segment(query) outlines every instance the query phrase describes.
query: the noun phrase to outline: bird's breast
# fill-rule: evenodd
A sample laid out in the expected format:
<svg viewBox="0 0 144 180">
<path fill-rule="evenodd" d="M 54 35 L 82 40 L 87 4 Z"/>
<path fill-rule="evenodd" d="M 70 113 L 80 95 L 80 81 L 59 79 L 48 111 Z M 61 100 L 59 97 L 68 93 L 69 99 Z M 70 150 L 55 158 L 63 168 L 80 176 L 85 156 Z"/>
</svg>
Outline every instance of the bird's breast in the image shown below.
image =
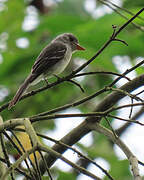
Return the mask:
<svg viewBox="0 0 144 180">
<path fill-rule="evenodd" d="M 70 48 L 67 48 L 67 50 L 65 54 L 64 58 L 57 63 L 56 64 L 54 68 L 53 74 L 56 74 L 57 75 L 64 71 L 65 67 L 66 68 L 70 61 L 71 60 L 72 52 Z"/>
</svg>

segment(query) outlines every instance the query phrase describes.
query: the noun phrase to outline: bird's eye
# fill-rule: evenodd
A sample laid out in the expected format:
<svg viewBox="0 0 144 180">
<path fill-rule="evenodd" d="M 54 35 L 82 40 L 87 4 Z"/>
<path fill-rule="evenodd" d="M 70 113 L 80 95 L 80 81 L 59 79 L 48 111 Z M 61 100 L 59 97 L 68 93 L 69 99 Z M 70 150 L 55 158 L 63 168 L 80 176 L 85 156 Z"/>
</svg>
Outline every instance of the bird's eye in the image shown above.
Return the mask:
<svg viewBox="0 0 144 180">
<path fill-rule="evenodd" d="M 74 38 L 70 36 L 69 38 L 72 43 L 74 40 Z"/>
</svg>

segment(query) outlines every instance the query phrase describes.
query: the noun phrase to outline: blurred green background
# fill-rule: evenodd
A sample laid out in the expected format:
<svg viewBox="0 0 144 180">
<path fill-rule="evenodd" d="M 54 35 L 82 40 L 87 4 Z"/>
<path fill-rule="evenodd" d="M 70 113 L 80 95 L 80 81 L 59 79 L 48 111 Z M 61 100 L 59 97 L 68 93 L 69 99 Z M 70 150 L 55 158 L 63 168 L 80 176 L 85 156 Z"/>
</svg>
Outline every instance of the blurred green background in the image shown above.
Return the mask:
<svg viewBox="0 0 144 180">
<path fill-rule="evenodd" d="M 1 0 L 0 3 L 0 104 L 2 105 L 10 100 L 16 92 L 19 86 L 29 73 L 36 58 L 44 47 L 57 35 L 66 32 L 74 33 L 78 37 L 80 44 L 86 48 L 86 52 L 78 52 L 73 55 L 73 60 L 70 65 L 61 76 L 67 75 L 73 70 L 92 57 L 103 44 L 108 40 L 112 33 L 112 25 L 116 25 L 119 27 L 127 21 L 120 14 L 128 18 L 133 17 L 124 10 L 125 9 L 136 14 L 140 8 L 144 7 L 144 1 L 142 0 L 133 1 L 129 0 L 120 0 L 116 2 L 123 10 L 114 7 L 115 11 L 101 2 L 104 2 L 101 0 L 63 0 L 59 1 L 49 0 L 41 1 L 43 0 Z M 79 88 L 67 82 L 63 83 L 36 95 L 28 98 L 18 103 L 14 108 L 9 111 L 6 109 L 1 114 L 5 120 L 18 117 L 25 117 L 33 115 L 73 102 L 94 92 L 102 88 L 112 81 L 113 77 L 112 75 L 100 75 L 88 76 L 77 80 L 85 88 L 85 93 L 82 93 Z M 138 18 L 133 22 L 139 26 L 137 27 L 131 24 L 119 34 L 119 38 L 126 41 L 128 43 L 128 47 L 119 42 L 113 42 L 97 59 L 82 71 L 84 72 L 95 71 L 106 71 L 119 72 L 115 62 L 117 59 L 113 57 L 119 56 L 122 58 L 126 56 L 129 58 L 129 62 L 132 66 L 137 63 L 139 58 L 144 56 L 144 13 L 140 15 L 143 19 Z M 97 157 L 101 157 L 108 161 L 111 167 L 110 172 L 117 180 L 129 180 L 131 177 L 128 166 L 128 162 L 124 160 L 119 161 L 114 152 L 112 152 L 112 147 L 103 136 L 93 136 L 93 141 L 99 137 L 100 139 L 97 143 L 95 151 L 95 145 L 90 148 L 79 145 L 82 150 L 86 151 L 91 158 Z M 92 111 L 97 103 L 101 101 L 106 94 L 104 94 L 78 107 L 81 112 L 87 112 Z M 72 173 L 59 171 L 59 179 L 76 179 Z M 46 129 L 55 129 L 55 125 L 52 121 L 46 126 L 45 121 L 38 125 L 39 127 L 39 131 Z M 45 82 L 42 82 L 30 89 L 35 89 L 44 86 Z M 137 70 L 136 74 L 139 74 L 143 72 L 143 66 Z M 53 78 L 49 80 L 52 82 L 57 79 Z M 110 1 L 104 1 L 111 5 Z"/>
</svg>

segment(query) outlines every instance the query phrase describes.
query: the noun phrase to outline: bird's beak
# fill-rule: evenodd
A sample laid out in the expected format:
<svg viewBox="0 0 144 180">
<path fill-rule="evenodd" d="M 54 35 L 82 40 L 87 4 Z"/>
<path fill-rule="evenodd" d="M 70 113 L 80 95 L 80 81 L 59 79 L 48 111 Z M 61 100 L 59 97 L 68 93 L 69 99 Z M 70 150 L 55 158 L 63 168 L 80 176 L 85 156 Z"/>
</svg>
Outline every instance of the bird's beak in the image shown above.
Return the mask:
<svg viewBox="0 0 144 180">
<path fill-rule="evenodd" d="M 85 50 L 85 48 L 84 48 L 78 44 L 74 44 L 76 45 L 76 49 L 79 50 Z"/>
</svg>

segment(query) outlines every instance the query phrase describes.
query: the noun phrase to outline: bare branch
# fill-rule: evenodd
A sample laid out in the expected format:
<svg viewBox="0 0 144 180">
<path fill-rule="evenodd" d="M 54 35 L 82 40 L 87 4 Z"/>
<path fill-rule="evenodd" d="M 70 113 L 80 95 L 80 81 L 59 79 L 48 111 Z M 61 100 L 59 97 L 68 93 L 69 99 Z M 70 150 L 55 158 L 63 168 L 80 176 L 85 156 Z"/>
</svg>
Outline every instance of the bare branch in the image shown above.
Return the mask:
<svg viewBox="0 0 144 180">
<path fill-rule="evenodd" d="M 112 40 L 114 41 L 118 41 L 122 43 L 127 46 L 128 46 L 128 43 L 123 40 L 121 40 L 116 38 Z"/>
<path fill-rule="evenodd" d="M 114 6 L 120 9 L 122 9 L 122 8 L 107 0 L 107 2 L 104 0 L 97 0 L 108 7 L 114 11 L 122 17 L 127 20 L 128 20 L 127 16 L 126 16 L 120 12 L 120 11 L 113 7 Z M 136 28 L 143 32 L 144 30 L 144 28 L 141 26 L 133 22 L 130 23 Z M 129 11 L 126 12 L 130 14 L 133 15 L 135 15 Z M 139 15 L 138 18 L 141 18 L 139 19 L 143 20 L 143 17 L 142 19 Z"/>
<path fill-rule="evenodd" d="M 108 74 L 118 76 L 124 78 L 129 81 L 130 81 L 130 78 L 126 77 L 125 75 L 114 72 L 106 71 L 97 71 L 95 72 L 89 72 L 83 73 L 79 73 L 75 75 L 74 75 L 73 79 L 74 78 L 82 76 L 92 75 L 99 74 Z"/>
<path fill-rule="evenodd" d="M 128 122 L 126 123 L 122 126 L 119 128 L 115 130 L 118 135 L 121 136 L 124 131 L 131 125 L 133 124 L 130 122 Z M 144 107 L 143 105 L 137 113 L 134 114 L 136 115 L 133 115 L 131 119 L 135 120 L 136 121 L 144 112 Z"/>
<path fill-rule="evenodd" d="M 38 149 L 45 152 L 46 152 L 51 155 L 52 155 L 57 158 L 61 158 L 60 159 L 68 164 L 82 173 L 88 176 L 89 177 L 90 177 L 95 180 L 101 180 L 101 179 L 92 173 L 88 171 L 84 168 L 79 166 L 72 162 L 67 159 L 59 153 L 49 148 L 47 148 L 43 146 L 40 146 L 39 144 Z"/>
<path fill-rule="evenodd" d="M 144 126 L 144 123 L 142 123 L 138 121 L 136 121 L 132 119 L 127 119 L 116 116 L 112 115 L 110 115 L 108 113 L 107 117 L 115 118 L 115 119 L 128 122 L 139 124 L 139 125 Z"/>
<path fill-rule="evenodd" d="M 67 81 L 72 83 L 79 87 L 82 92 L 84 93 L 85 92 L 83 88 L 80 84 L 73 80 L 67 80 Z"/>
<path fill-rule="evenodd" d="M 103 134 L 116 144 L 118 145 L 125 154 L 127 157 L 129 161 L 131 166 L 132 166 L 132 170 L 133 174 L 135 180 L 142 180 L 139 173 L 138 165 L 138 161 L 137 159 L 126 145 L 126 144 L 123 143 L 118 137 L 116 138 L 111 131 L 105 128 L 99 124 L 97 123 L 93 124 L 89 124 L 89 126 L 92 130 L 96 130 L 95 131 Z"/>
<path fill-rule="evenodd" d="M 122 75 L 125 75 L 131 72 L 142 65 L 143 63 L 144 65 L 144 60 L 142 60 L 142 61 L 131 68 L 126 70 Z M 121 78 L 122 77 L 120 77 L 116 78 L 110 85 L 107 86 L 111 87 L 118 82 Z"/>
<path fill-rule="evenodd" d="M 65 144 L 61 141 L 59 141 L 57 140 L 42 134 L 38 133 L 37 132 L 37 136 L 39 136 L 43 138 L 53 142 L 62 146 L 67 147 L 65 148 L 69 149 L 78 154 L 78 156 L 83 157 L 81 158 L 85 159 L 96 166 L 97 167 L 106 175 L 110 178 L 108 179 L 114 180 L 111 175 L 106 171 L 108 170 L 106 170 L 94 161 L 88 157 L 84 155 L 76 149 L 66 144 Z M 15 128 L 14 131 L 26 132 L 24 131 L 26 130 L 19 128 Z M 44 158 L 43 161 L 45 160 Z M 46 165 L 47 167 L 47 164 Z"/>
</svg>

